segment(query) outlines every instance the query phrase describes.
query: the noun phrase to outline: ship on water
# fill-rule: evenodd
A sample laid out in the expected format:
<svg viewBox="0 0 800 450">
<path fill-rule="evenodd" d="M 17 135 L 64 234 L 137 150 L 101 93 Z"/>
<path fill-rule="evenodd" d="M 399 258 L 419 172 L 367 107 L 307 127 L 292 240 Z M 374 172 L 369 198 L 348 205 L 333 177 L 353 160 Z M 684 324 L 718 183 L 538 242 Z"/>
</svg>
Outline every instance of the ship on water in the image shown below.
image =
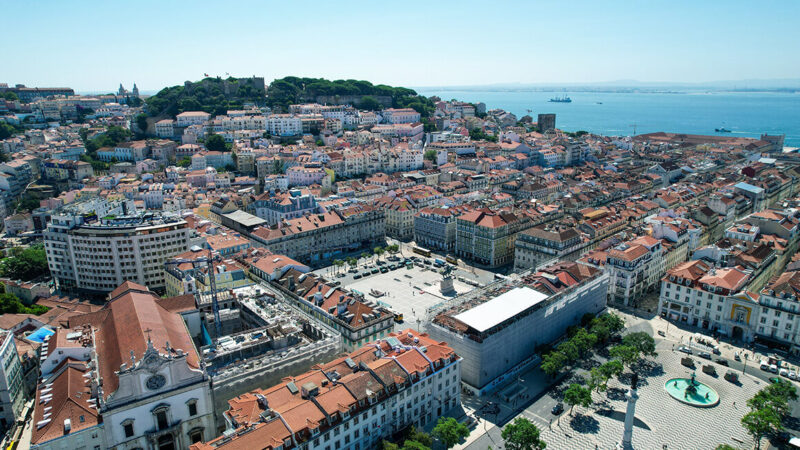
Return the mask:
<svg viewBox="0 0 800 450">
<path fill-rule="evenodd" d="M 562 103 L 570 103 L 572 102 L 571 98 L 566 95 L 565 95 L 561 97 L 554 97 L 549 100 L 549 102 Z"/>
<path fill-rule="evenodd" d="M 719 127 L 721 128 L 715 128 L 715 132 L 722 133 L 731 133 L 731 130 L 728 129 L 724 127 Z"/>
</svg>

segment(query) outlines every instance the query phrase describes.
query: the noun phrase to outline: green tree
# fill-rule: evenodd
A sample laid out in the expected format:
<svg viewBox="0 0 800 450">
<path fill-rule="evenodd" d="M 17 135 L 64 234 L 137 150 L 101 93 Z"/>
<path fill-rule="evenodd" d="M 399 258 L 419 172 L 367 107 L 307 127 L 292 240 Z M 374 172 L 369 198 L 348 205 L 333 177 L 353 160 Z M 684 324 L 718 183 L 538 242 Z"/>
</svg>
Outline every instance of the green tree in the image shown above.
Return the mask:
<svg viewBox="0 0 800 450">
<path fill-rule="evenodd" d="M 385 251 L 383 247 L 379 246 L 378 246 L 373 249 L 373 252 L 376 257 L 377 255 L 377 257 L 379 261 L 382 255 L 383 255 Z"/>
<path fill-rule="evenodd" d="M 581 354 L 580 350 L 576 343 L 571 340 L 568 340 L 561 343 L 556 347 L 558 351 L 564 354 L 567 358 L 570 363 L 578 360 Z"/>
<path fill-rule="evenodd" d="M 206 139 L 204 144 L 207 149 L 213 151 L 228 151 L 227 145 L 223 137 L 217 134 L 213 134 Z"/>
<path fill-rule="evenodd" d="M 542 371 L 552 378 L 554 377 L 563 370 L 569 360 L 564 354 L 559 351 L 553 351 L 544 355 L 541 365 Z"/>
<path fill-rule="evenodd" d="M 146 114 L 140 114 L 136 116 L 136 122 L 138 127 L 141 131 L 142 133 L 146 133 L 147 131 L 148 125 L 147 118 L 148 118 Z"/>
<path fill-rule="evenodd" d="M 272 166 L 271 173 L 276 174 L 281 174 L 285 173 L 285 163 L 282 159 L 278 158 L 274 158 L 272 162 Z"/>
<path fill-rule="evenodd" d="M 504 441 L 506 450 L 544 450 L 547 445 L 540 437 L 540 430 L 529 419 L 522 417 L 517 417 L 513 422 L 505 426 L 502 431 L 501 436 Z"/>
<path fill-rule="evenodd" d="M 618 358 L 625 366 L 630 366 L 635 363 L 640 359 L 640 354 L 637 348 L 629 345 L 619 345 L 612 347 L 609 351 L 610 356 L 614 358 Z"/>
<path fill-rule="evenodd" d="M 16 93 L 12 92 L 9 91 L 2 94 L 2 98 L 9 101 L 17 101 L 20 99 L 19 98 Z"/>
<path fill-rule="evenodd" d="M 645 332 L 634 332 L 624 336 L 622 341 L 623 345 L 628 345 L 636 348 L 641 355 L 646 356 L 657 356 L 655 349 L 656 348 L 654 338 Z"/>
<path fill-rule="evenodd" d="M 760 448 L 761 439 L 766 435 L 778 432 L 782 429 L 782 424 L 780 416 L 774 411 L 770 409 L 757 409 L 746 414 L 742 417 L 741 422 L 743 426 L 756 442 L 756 447 Z"/>
<path fill-rule="evenodd" d="M 431 161 L 436 161 L 437 157 L 437 152 L 433 149 L 431 149 L 424 152 L 424 159 Z"/>
<path fill-rule="evenodd" d="M 0 260 L 0 276 L 18 280 L 29 281 L 33 280 L 39 277 L 49 275 L 49 269 L 46 257 L 46 253 L 42 244 L 37 244 L 24 249 L 18 247 L 14 248 L 10 252 L 10 256 Z"/>
<path fill-rule="evenodd" d="M 347 257 L 346 260 L 347 260 L 347 264 L 352 268 L 356 267 L 358 262 L 356 258 L 354 257 Z"/>
<path fill-rule="evenodd" d="M 335 259 L 332 264 L 336 267 L 337 271 L 338 272 L 341 267 L 345 264 L 344 261 L 343 261 L 339 259 Z"/>
<path fill-rule="evenodd" d="M 791 410 L 789 405 L 789 401 L 798 400 L 796 389 L 790 381 L 780 380 L 778 382 L 768 385 L 747 401 L 748 406 L 754 410 L 767 409 L 772 411 L 782 418 L 786 416 Z"/>
<path fill-rule="evenodd" d="M 600 366 L 601 371 L 610 379 L 611 377 L 618 376 L 623 373 L 624 369 L 623 363 L 620 361 L 615 359 L 606 362 Z"/>
<path fill-rule="evenodd" d="M 588 384 L 590 390 L 594 390 L 597 392 L 601 392 L 607 390 L 607 384 L 610 378 L 600 367 L 594 367 L 590 369 Z"/>
<path fill-rule="evenodd" d="M 726 444 L 720 444 L 714 449 L 717 450 L 739 450 L 734 447 L 730 445 Z"/>
<path fill-rule="evenodd" d="M 186 156 L 177 162 L 177 165 L 185 168 L 191 166 L 191 157 L 187 156 Z"/>
<path fill-rule="evenodd" d="M 8 293 L 2 293 L 0 296 L 0 314 L 27 314 L 42 315 L 50 309 L 42 305 L 35 304 L 30 306 L 25 306 L 15 295 Z"/>
<path fill-rule="evenodd" d="M 450 418 L 440 417 L 432 431 L 432 435 L 443 443 L 447 449 L 454 447 L 463 439 L 469 436 L 469 430 L 467 426 L 459 422 L 455 418 L 449 417 Z"/>
<path fill-rule="evenodd" d="M 371 256 L 369 252 L 364 251 L 360 254 L 360 258 L 366 260 Z"/>
<path fill-rule="evenodd" d="M 567 389 L 564 394 L 564 402 L 571 405 L 570 414 L 571 416 L 575 405 L 579 405 L 585 407 L 591 406 L 592 400 L 591 392 L 588 388 L 576 383 L 572 383 Z"/>
<path fill-rule="evenodd" d="M 375 97 L 371 96 L 365 96 L 361 98 L 360 102 L 357 107 L 362 110 L 375 111 L 381 110 L 382 106 Z"/>
<path fill-rule="evenodd" d="M 417 429 L 416 427 L 412 426 L 406 438 L 406 444 L 408 444 L 408 440 L 413 441 L 428 447 L 432 447 L 432 439 L 430 435 L 424 432 Z"/>
<path fill-rule="evenodd" d="M 578 350 L 579 354 L 582 356 L 596 345 L 598 341 L 598 337 L 596 335 L 588 333 L 585 328 L 578 328 L 575 334 L 570 339 L 575 345 Z"/>
</svg>

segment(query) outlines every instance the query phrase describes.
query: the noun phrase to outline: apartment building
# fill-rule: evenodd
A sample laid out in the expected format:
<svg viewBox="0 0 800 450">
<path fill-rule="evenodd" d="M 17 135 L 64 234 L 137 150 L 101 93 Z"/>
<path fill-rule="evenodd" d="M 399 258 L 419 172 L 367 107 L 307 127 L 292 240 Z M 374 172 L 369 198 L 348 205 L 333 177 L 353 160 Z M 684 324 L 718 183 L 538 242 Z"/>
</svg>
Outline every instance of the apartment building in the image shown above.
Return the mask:
<svg viewBox="0 0 800 450">
<path fill-rule="evenodd" d="M 194 125 L 203 125 L 211 118 L 211 114 L 201 111 L 188 111 L 180 113 L 176 117 L 176 125 L 179 127 L 188 127 Z"/>
<path fill-rule="evenodd" d="M 516 214 L 508 212 L 495 212 L 486 208 L 473 210 L 457 217 L 456 238 L 456 255 L 493 268 L 513 263 L 514 253 L 514 244 L 518 232 L 530 226 L 530 218 L 523 214 Z"/>
<path fill-rule="evenodd" d="M 381 111 L 381 115 L 384 123 L 398 124 L 405 123 L 413 123 L 420 122 L 421 114 L 410 108 L 392 108 Z"/>
<path fill-rule="evenodd" d="M 362 347 L 303 374 L 287 378 L 278 385 L 244 394 L 229 401 L 230 409 L 225 412 L 227 428 L 224 434 L 208 442 L 192 445 L 193 450 L 257 448 L 281 450 L 300 448 L 361 450 L 379 447 L 383 440 L 411 426 L 424 428 L 460 405 L 460 357 L 446 343 L 434 340 L 426 334 L 408 329 Z"/>
<path fill-rule="evenodd" d="M 259 227 L 250 234 L 250 238 L 262 244 L 274 253 L 284 255 L 302 262 L 314 265 L 329 261 L 344 253 L 362 248 L 372 248 L 374 243 L 381 242 L 385 239 L 385 219 L 383 210 L 371 205 L 355 205 L 318 214 L 307 214 L 302 217 L 279 223 L 271 228 Z"/>
<path fill-rule="evenodd" d="M 695 260 L 683 263 L 669 270 L 662 280 L 659 302 L 659 312 L 662 317 L 672 321 L 681 322 L 732 337 L 734 339 L 750 343 L 753 339 L 758 312 L 757 297 L 744 290 L 749 279 L 749 274 L 740 268 L 736 267 L 718 269 L 704 261 Z"/>
<path fill-rule="evenodd" d="M 429 249 L 443 251 L 449 253 L 455 251 L 456 239 L 456 224 L 458 216 L 465 212 L 465 208 L 459 207 L 448 208 L 434 207 L 428 207 L 422 209 L 414 215 L 414 241 L 419 245 Z"/>
<path fill-rule="evenodd" d="M 586 243 L 576 228 L 569 226 L 557 224 L 542 224 L 527 229 L 518 233 L 515 241 L 514 266 L 515 272 L 534 268 L 550 261 L 567 259 L 567 255 L 572 255 L 584 248 Z"/>
<path fill-rule="evenodd" d="M 609 301 L 627 306 L 634 305 L 646 292 L 650 288 L 657 285 L 664 273 L 663 246 L 661 241 L 650 236 L 643 236 L 621 244 L 608 251 L 605 269 L 609 274 L 609 286 L 608 291 Z"/>
<path fill-rule="evenodd" d="M 291 114 L 274 114 L 267 117 L 266 124 L 266 131 L 273 136 L 295 136 L 303 133 L 303 124 L 302 120 L 299 116 Z"/>
<path fill-rule="evenodd" d="M 156 135 L 160 138 L 166 139 L 170 139 L 174 138 L 175 133 L 174 132 L 175 121 L 171 119 L 164 119 L 155 123 L 155 131 Z"/>
<path fill-rule="evenodd" d="M 758 320 L 755 332 L 755 341 L 770 347 L 786 351 L 793 355 L 800 355 L 800 304 L 797 297 L 800 293 L 800 271 L 787 271 L 774 279 L 762 290 L 758 299 Z"/>
<path fill-rule="evenodd" d="M 23 377 L 22 364 L 17 349 L 14 334 L 8 331 L 0 330 L 0 365 L 0 430 L 5 431 L 21 419 L 26 398 Z"/>
<path fill-rule="evenodd" d="M 68 181 L 79 182 L 86 178 L 94 176 L 94 172 L 91 164 L 83 161 L 61 160 L 50 159 L 42 161 L 41 168 L 41 173 L 44 180 L 55 182 L 61 182 Z"/>
<path fill-rule="evenodd" d="M 100 219 L 88 220 L 82 215 L 65 212 L 53 216 L 43 234 L 44 243 L 49 267 L 58 288 L 66 290 L 76 290 L 99 293 L 110 292 L 125 281 L 133 281 L 157 290 L 163 290 L 165 286 L 163 266 L 166 259 L 189 250 L 190 229 L 187 223 L 178 217 L 149 213 L 116 217 L 112 215 Z"/>
<path fill-rule="evenodd" d="M 412 202 L 402 198 L 386 197 L 382 197 L 375 200 L 374 205 L 384 210 L 385 218 L 385 231 L 387 236 L 403 241 L 408 241 L 413 237 L 414 223 L 414 215 L 417 209 Z"/>
</svg>

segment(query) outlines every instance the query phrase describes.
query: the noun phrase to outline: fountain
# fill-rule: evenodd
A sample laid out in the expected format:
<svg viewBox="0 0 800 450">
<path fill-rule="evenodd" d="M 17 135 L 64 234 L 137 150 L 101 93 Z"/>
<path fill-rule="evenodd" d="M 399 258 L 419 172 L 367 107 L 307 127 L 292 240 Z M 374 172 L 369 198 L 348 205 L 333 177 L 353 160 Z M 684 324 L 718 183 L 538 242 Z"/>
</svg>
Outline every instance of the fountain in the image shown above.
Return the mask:
<svg viewBox="0 0 800 450">
<path fill-rule="evenodd" d="M 711 407 L 716 406 L 719 402 L 719 395 L 714 389 L 707 385 L 696 380 L 694 372 L 691 372 L 691 378 L 673 378 L 668 380 L 665 385 L 667 392 L 675 399 L 686 404 L 697 407 Z"/>
</svg>

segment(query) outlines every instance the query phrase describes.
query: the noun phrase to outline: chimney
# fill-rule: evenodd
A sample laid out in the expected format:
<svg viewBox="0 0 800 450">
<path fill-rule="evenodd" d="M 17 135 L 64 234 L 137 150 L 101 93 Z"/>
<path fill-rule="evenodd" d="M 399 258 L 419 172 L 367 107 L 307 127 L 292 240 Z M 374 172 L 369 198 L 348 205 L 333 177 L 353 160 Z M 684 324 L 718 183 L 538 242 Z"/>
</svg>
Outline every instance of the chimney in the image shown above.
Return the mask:
<svg viewBox="0 0 800 450">
<path fill-rule="evenodd" d="M 294 291 L 295 289 L 295 282 L 293 274 L 288 277 L 288 288 L 290 291 Z"/>
</svg>

